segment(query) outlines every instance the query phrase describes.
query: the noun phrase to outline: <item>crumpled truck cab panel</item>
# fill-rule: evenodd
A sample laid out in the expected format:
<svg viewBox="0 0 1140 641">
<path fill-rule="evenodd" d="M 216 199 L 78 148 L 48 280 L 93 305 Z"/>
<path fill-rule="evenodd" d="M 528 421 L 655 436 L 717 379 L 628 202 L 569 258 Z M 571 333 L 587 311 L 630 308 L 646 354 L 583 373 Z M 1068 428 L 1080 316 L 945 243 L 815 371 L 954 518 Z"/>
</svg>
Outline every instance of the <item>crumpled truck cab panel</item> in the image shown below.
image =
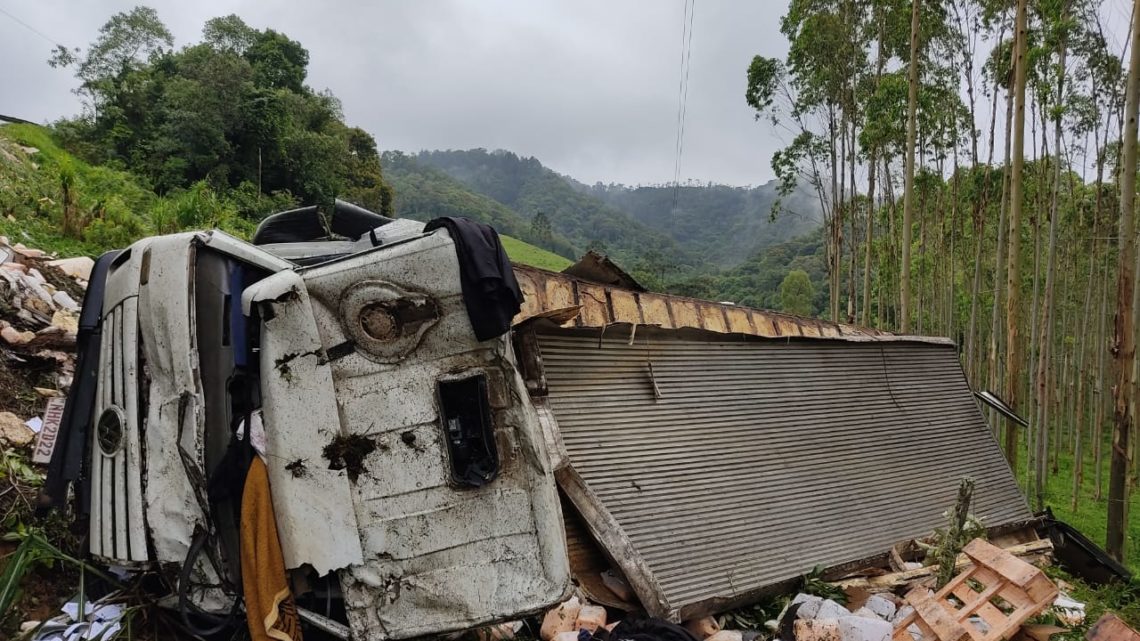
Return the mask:
<svg viewBox="0 0 1140 641">
<path fill-rule="evenodd" d="M 190 560 L 194 585 L 229 585 L 229 590 L 194 588 L 189 597 L 207 610 L 224 610 L 240 584 L 233 506 L 219 510 L 207 487 L 236 425 L 249 434 L 240 407 L 258 408 L 266 439 L 263 447 L 286 568 L 336 575 L 353 638 L 407 638 L 453 631 L 541 610 L 568 594 L 569 572 L 558 494 L 538 419 L 519 374 L 507 336 L 480 342 L 474 336 L 461 291 L 460 266 L 448 231 L 439 230 L 303 267 L 217 232 L 151 238 L 135 243 L 108 278 L 96 416 L 119 422 L 117 429 L 94 427 L 91 450 L 91 552 L 107 562 L 159 566 L 185 563 L 197 536 L 209 539 L 202 554 Z M 234 400 L 233 370 L 249 387 L 242 405 Z M 99 443 L 119 433 L 122 445 Z"/>
</svg>

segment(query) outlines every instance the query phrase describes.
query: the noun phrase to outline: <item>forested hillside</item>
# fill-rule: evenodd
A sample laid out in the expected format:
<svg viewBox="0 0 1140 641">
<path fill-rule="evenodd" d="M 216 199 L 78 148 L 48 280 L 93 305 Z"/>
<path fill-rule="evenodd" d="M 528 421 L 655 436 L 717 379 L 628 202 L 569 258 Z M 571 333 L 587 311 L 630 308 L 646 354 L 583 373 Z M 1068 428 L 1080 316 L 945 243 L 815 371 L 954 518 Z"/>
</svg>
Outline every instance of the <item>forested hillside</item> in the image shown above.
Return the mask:
<svg viewBox="0 0 1140 641">
<path fill-rule="evenodd" d="M 667 234 L 685 249 L 702 257 L 703 261 L 719 267 L 734 266 L 750 258 L 765 248 L 814 231 L 821 224 L 820 204 L 816 195 L 800 187 L 782 196 L 775 181 L 758 187 L 736 187 L 714 183 L 646 186 L 605 185 L 581 186 L 589 194 L 624 212 L 644 224 Z"/>
<path fill-rule="evenodd" d="M 440 216 L 461 216 L 492 225 L 500 234 L 507 234 L 543 248 L 569 259 L 576 259 L 581 251 L 561 233 L 554 232 L 551 228 L 521 214 L 493 198 L 474 191 L 442 171 L 418 162 L 415 157 L 396 151 L 383 153 L 382 160 L 386 176 L 397 195 L 394 201 L 394 215 L 425 221 Z"/>
<path fill-rule="evenodd" d="M 733 267 L 692 276 L 671 284 L 668 289 L 673 293 L 710 300 L 723 301 L 756 308 L 786 311 L 811 316 L 817 315 L 827 308 L 828 300 L 825 241 L 821 228 L 817 228 L 814 232 L 769 246 Z M 808 287 L 802 298 L 797 298 L 794 306 L 782 296 L 782 287 L 792 272 L 800 272 Z"/>
<path fill-rule="evenodd" d="M 652 285 L 660 287 L 667 281 L 688 273 L 704 263 L 705 259 L 688 250 L 663 230 L 638 221 L 626 212 L 610 205 L 578 188 L 574 182 L 543 166 L 538 159 L 521 157 L 511 152 L 476 149 L 467 151 L 424 151 L 414 156 L 417 163 L 440 170 L 469 188 L 506 206 L 541 230 L 546 226 L 572 243 L 572 253 L 579 255 L 588 249 L 596 249 L 610 255 Z"/>
</svg>

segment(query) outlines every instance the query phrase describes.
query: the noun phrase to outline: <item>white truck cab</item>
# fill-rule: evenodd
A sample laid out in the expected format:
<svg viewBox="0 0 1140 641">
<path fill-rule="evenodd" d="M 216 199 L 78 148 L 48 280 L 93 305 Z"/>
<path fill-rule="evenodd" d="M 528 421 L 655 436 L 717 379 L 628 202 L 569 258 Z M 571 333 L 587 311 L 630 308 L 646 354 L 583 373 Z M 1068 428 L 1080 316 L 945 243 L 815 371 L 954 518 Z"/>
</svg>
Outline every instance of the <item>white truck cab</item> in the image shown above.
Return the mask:
<svg viewBox="0 0 1140 641">
<path fill-rule="evenodd" d="M 84 310 L 80 369 L 65 418 L 66 445 L 58 447 L 47 489 L 60 497 L 59 483 L 71 482 L 89 518 L 89 553 L 104 563 L 163 572 L 172 586 L 171 603 L 204 627 L 238 606 L 242 579 L 238 558 L 240 489 L 232 478 L 256 449 L 266 464 L 284 561 L 295 586 L 308 585 L 309 592 L 295 594 L 302 616 L 341 636 L 363 639 L 406 638 L 450 632 L 538 611 L 564 599 L 570 587 L 565 537 L 551 459 L 507 336 L 478 341 L 465 308 L 455 244 L 445 228 L 424 234 L 420 222 L 388 220 L 338 201 L 330 226 L 342 240 L 331 240 L 315 207 L 267 218 L 251 245 L 216 230 L 148 238 L 99 261 Z"/>
</svg>

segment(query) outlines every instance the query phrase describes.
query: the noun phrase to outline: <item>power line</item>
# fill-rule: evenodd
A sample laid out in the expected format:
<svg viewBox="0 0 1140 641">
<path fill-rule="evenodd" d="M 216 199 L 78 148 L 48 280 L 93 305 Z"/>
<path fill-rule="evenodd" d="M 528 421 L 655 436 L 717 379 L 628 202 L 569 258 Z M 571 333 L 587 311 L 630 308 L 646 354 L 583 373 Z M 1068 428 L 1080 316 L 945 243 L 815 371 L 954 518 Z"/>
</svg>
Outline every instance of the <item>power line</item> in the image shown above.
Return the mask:
<svg viewBox="0 0 1140 641">
<path fill-rule="evenodd" d="M 6 16 L 13 21 L 22 26 L 46 41 L 53 45 L 67 49 L 67 47 L 21 19 L 2 8 L 0 8 L 0 13 Z"/>
<path fill-rule="evenodd" d="M 675 184 L 679 179 L 681 160 L 683 153 L 684 136 L 687 112 L 687 96 L 689 84 L 689 75 L 691 68 L 691 55 L 692 49 L 691 45 L 693 28 L 693 17 L 695 14 L 695 0 L 692 0 L 689 18 L 688 37 L 684 70 L 684 91 L 681 103 L 681 107 L 680 130 L 678 138 L 678 151 L 675 176 Z"/>
<path fill-rule="evenodd" d="M 695 13 L 695 0 L 685 0 L 682 21 L 682 36 L 679 77 L 677 129 L 675 147 L 675 155 L 672 202 L 670 217 L 671 223 L 677 209 L 679 184 L 686 114 L 687 114 L 687 97 L 691 64 L 691 46 L 693 26 L 693 17 Z"/>
</svg>

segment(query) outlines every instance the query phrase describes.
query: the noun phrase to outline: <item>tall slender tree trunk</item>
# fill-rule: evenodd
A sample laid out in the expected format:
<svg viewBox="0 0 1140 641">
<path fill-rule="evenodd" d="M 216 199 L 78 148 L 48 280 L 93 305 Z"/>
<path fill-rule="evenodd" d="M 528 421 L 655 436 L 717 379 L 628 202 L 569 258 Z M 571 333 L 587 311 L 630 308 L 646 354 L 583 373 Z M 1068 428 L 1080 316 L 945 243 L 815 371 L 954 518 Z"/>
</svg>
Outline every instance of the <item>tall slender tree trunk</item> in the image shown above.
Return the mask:
<svg viewBox="0 0 1140 641">
<path fill-rule="evenodd" d="M 1133 389 L 1132 362 L 1135 357 L 1135 339 L 1132 308 L 1136 244 L 1134 224 L 1134 210 L 1137 162 L 1138 109 L 1140 109 L 1140 0 L 1134 0 L 1133 7 L 1130 65 L 1127 86 L 1122 169 L 1119 181 L 1121 191 L 1120 204 L 1119 246 L 1117 284 L 1117 308 L 1114 326 L 1114 337 L 1112 349 L 1116 379 L 1114 395 L 1114 423 L 1109 480 L 1108 513 L 1106 551 L 1119 561 L 1124 561 L 1124 545 L 1127 521 L 1128 484 L 1127 480 L 1129 441 L 1133 427 L 1133 417 L 1130 410 L 1129 396 Z"/>
<path fill-rule="evenodd" d="M 985 219 L 989 198 L 990 173 L 993 165 L 999 90 L 1001 86 L 1000 80 L 995 73 L 993 89 L 987 151 L 986 176 L 982 194 L 982 205 L 975 209 L 974 221 L 977 240 L 977 248 L 975 254 L 975 270 L 971 301 L 970 325 L 967 343 L 972 346 L 971 353 L 976 352 L 975 359 L 976 363 L 975 382 L 981 384 L 984 362 L 981 343 L 977 330 L 978 308 L 980 299 L 981 275 L 981 260 L 985 235 Z M 999 199 L 1004 214 L 1005 192 L 1005 178 L 1008 174 L 1008 132 L 1007 130 L 1005 164 L 1002 173 L 1002 189 Z M 994 389 L 994 362 L 989 362 L 989 371 L 985 380 L 989 380 L 989 388 Z M 995 318 L 1000 307 L 998 294 L 1000 290 L 995 284 L 993 312 Z M 1000 249 L 1003 242 L 1004 215 L 1002 215 L 999 225 L 998 244 Z M 998 271 L 996 283 L 1000 283 L 1001 253 L 999 249 L 997 257 Z M 1005 29 L 1004 22 L 997 38 L 999 43 L 1004 39 Z M 993 340 L 996 333 L 996 321 L 991 329 L 990 339 Z M 1007 127 L 1010 108 L 1007 105 Z"/>
<path fill-rule="evenodd" d="M 971 288 L 971 300 L 966 342 L 967 365 L 966 370 L 971 376 L 973 385 L 978 386 L 981 382 L 981 378 L 979 360 L 975 351 L 977 335 L 977 324 L 978 300 L 980 296 L 981 271 L 984 231 L 984 222 L 983 215 L 985 204 L 975 208 L 973 219 L 973 230 L 975 238 L 974 255 L 974 267 Z"/>
<path fill-rule="evenodd" d="M 868 170 L 867 214 L 864 243 L 865 247 L 863 283 L 863 306 L 861 323 L 868 328 L 871 324 L 871 301 L 872 267 L 874 236 L 874 220 L 876 212 L 876 201 L 875 186 L 877 167 L 877 149 L 873 144 L 869 151 Z M 884 22 L 881 9 L 876 5 L 876 20 L 878 29 L 875 80 L 876 88 L 881 79 L 885 62 L 883 46 L 884 36 Z M 883 322 L 880 302 L 879 323 Z M 882 289 L 882 283 L 880 283 L 880 293 Z"/>
<path fill-rule="evenodd" d="M 891 159 L 885 155 L 882 159 L 883 178 L 882 183 L 887 203 L 887 232 L 885 236 L 887 240 L 887 254 L 885 258 L 889 268 L 884 273 L 891 274 L 890 279 L 899 276 L 899 251 L 895 241 L 898 237 L 897 230 L 897 201 L 894 190 L 895 185 L 891 172 Z M 889 306 L 891 313 L 891 327 L 897 328 L 901 326 L 899 319 L 899 311 L 896 305 L 898 298 L 893 296 Z M 892 291 L 898 291 L 898 282 L 892 282 Z"/>
<path fill-rule="evenodd" d="M 842 197 L 839 185 L 839 169 L 836 144 L 836 134 L 835 111 L 834 106 L 829 106 L 830 159 L 832 191 L 830 224 L 828 231 L 827 253 L 829 284 L 829 316 L 832 321 L 838 321 L 839 297 L 839 257 L 838 230 L 841 223 L 841 201 Z"/>
<path fill-rule="evenodd" d="M 858 299 L 856 284 L 858 274 L 857 269 L 858 247 L 857 231 L 856 200 L 857 193 L 855 178 L 857 140 L 856 131 L 855 114 L 853 109 L 850 127 L 849 184 L 850 190 L 848 214 L 850 231 L 849 254 L 850 258 L 849 267 L 847 317 L 847 322 L 852 324 L 856 322 L 856 314 Z M 854 94 L 854 87 L 851 88 L 852 94 Z"/>
<path fill-rule="evenodd" d="M 1137 407 L 1137 392 L 1140 375 L 1140 361 L 1134 357 L 1131 367 L 1132 387 L 1128 395 L 1129 413 L 1133 418 L 1133 432 L 1135 432 Z M 1139 325 L 1135 321 L 1140 311 L 1140 288 L 1134 285 L 1131 306 L 1132 315 L 1134 322 L 1134 346 L 1136 338 L 1135 331 Z M 1134 452 L 1130 451 L 1127 456 L 1127 468 L 1125 476 L 1129 486 L 1134 486 L 1132 474 L 1135 468 Z M 1137 251 L 1132 274 L 1140 273 L 1140 251 Z M 1134 450 L 1140 451 L 1140 446 L 1133 433 L 1129 440 Z"/>
<path fill-rule="evenodd" d="M 948 282 L 945 300 L 944 319 L 944 325 L 947 329 L 946 335 L 957 339 L 954 309 L 954 303 L 956 286 L 955 253 L 959 224 L 958 216 L 959 212 L 959 187 L 960 173 L 958 151 L 955 144 L 953 151 L 953 172 L 950 202 L 951 216 L 950 242 L 945 262 Z M 954 138 L 957 139 L 957 126 L 954 125 Z"/>
<path fill-rule="evenodd" d="M 991 389 L 996 389 L 1003 378 L 1003 367 L 998 355 L 1002 347 L 1002 317 L 1001 313 L 1006 274 L 1005 276 L 1008 225 L 1007 216 L 1009 201 L 1010 172 L 1011 162 L 1013 110 L 1013 92 L 1011 86 L 1006 93 L 1006 120 L 1004 142 L 1004 159 L 1002 175 L 1002 188 L 995 250 L 995 273 L 993 285 L 993 301 L 991 313 L 991 328 L 989 348 L 989 360 L 990 372 L 989 385 Z M 996 435 L 1001 431 L 1000 426 L 1003 422 L 1007 430 L 1013 430 L 1017 427 L 1010 421 L 1003 421 L 999 418 L 995 418 L 992 428 Z"/>
<path fill-rule="evenodd" d="M 1024 168 L 1026 56 L 1027 0 L 1018 0 L 1015 30 L 1017 34 L 1015 61 L 1013 138 L 1010 192 L 1010 215 L 1007 281 L 1006 381 L 1005 400 L 1013 408 L 1018 408 L 1019 377 L 1021 369 L 1021 343 L 1019 336 L 1021 270 L 1020 241 L 1022 204 L 1023 200 L 1022 176 Z M 1011 425 L 1006 433 L 1005 444 L 1007 459 L 1013 469 L 1017 470 L 1018 442 L 1016 429 Z"/>
<path fill-rule="evenodd" d="M 1071 510 L 1076 510 L 1083 478 L 1084 463 L 1083 440 L 1083 426 L 1087 418 L 1085 401 L 1089 375 L 1088 369 L 1089 363 L 1088 344 L 1087 337 L 1090 327 L 1092 292 L 1094 288 L 1094 273 L 1099 241 L 1096 237 L 1096 228 L 1095 223 L 1092 228 L 1093 242 L 1088 258 L 1089 264 L 1084 306 L 1080 326 L 1079 350 L 1081 361 L 1079 372 L 1075 412 L 1076 416 L 1073 426 L 1073 452 L 1074 460 L 1072 482 Z"/>
<path fill-rule="evenodd" d="M 1047 472 L 1048 443 L 1049 439 L 1049 412 L 1051 387 L 1049 374 L 1051 351 L 1053 347 L 1054 295 L 1056 272 L 1056 253 L 1058 220 L 1060 216 L 1059 204 L 1061 185 L 1062 167 L 1060 150 L 1061 146 L 1061 116 L 1057 110 L 1053 123 L 1054 144 L 1053 181 L 1051 198 L 1048 252 L 1046 262 L 1046 280 L 1041 315 L 1040 343 L 1037 376 L 1039 403 L 1035 490 L 1038 510 L 1043 510 L 1045 505 L 1045 479 Z M 1063 105 L 1064 94 L 1065 68 L 1067 53 L 1065 38 L 1061 37 L 1058 46 L 1058 53 L 1056 107 Z M 1067 17 L 1067 7 L 1063 7 L 1061 17 L 1063 23 Z"/>
<path fill-rule="evenodd" d="M 847 113 L 843 112 L 839 131 L 840 139 L 838 168 L 840 173 L 839 192 L 842 205 L 836 210 L 840 212 L 836 226 L 837 247 L 836 266 L 836 285 L 842 293 L 843 282 L 842 278 L 843 258 L 842 244 L 839 239 L 842 232 L 845 213 L 849 205 L 847 198 L 846 166 L 848 149 L 847 144 L 848 139 L 847 135 L 848 123 Z M 837 306 L 832 320 L 837 323 L 842 322 L 838 299 Z"/>
<path fill-rule="evenodd" d="M 1062 340 L 1054 342 L 1060 348 L 1061 359 L 1053 359 L 1055 363 L 1060 362 L 1059 370 L 1054 364 L 1054 371 L 1059 373 L 1060 379 L 1059 386 L 1051 396 L 1056 418 L 1050 417 L 1051 430 L 1053 434 L 1050 470 L 1050 474 L 1055 475 L 1059 472 L 1059 461 L 1066 431 L 1071 425 L 1068 411 L 1072 405 L 1074 383 L 1072 379 L 1076 358 L 1074 346 L 1068 345 L 1064 338 L 1068 330 L 1071 312 L 1069 307 L 1065 306 L 1059 326 Z M 1068 262 L 1061 259 L 1062 292 L 1071 292 L 1076 279 L 1075 275 L 1076 267 L 1075 260 Z"/>
<path fill-rule="evenodd" d="M 874 233 L 874 220 L 876 212 L 875 191 L 876 168 L 877 163 L 876 150 L 872 148 L 869 155 L 867 207 L 865 227 L 864 250 L 864 259 L 862 311 L 861 324 L 866 327 L 871 327 L 871 292 L 872 256 Z M 882 322 L 881 311 L 878 322 Z"/>
<path fill-rule="evenodd" d="M 1136 432 L 1137 423 L 1135 419 L 1137 411 L 1138 396 L 1140 396 L 1140 359 L 1134 358 L 1132 362 L 1132 387 L 1129 395 L 1130 413 L 1133 418 L 1133 432 L 1131 439 L 1133 450 L 1128 457 L 1128 483 L 1131 487 L 1135 487 L 1138 479 L 1136 475 L 1140 470 L 1137 466 L 1137 462 L 1140 458 L 1140 436 Z M 1135 322 L 1137 317 L 1140 313 L 1140 288 L 1134 285 L 1131 309 L 1134 322 L 1134 342 L 1136 338 L 1135 330 L 1140 329 L 1140 325 Z M 1134 265 L 1134 274 L 1140 273 L 1140 251 L 1138 251 Z"/>
<path fill-rule="evenodd" d="M 917 116 L 917 99 L 919 76 L 918 64 L 920 12 L 921 0 L 912 0 L 912 12 L 910 46 L 906 163 L 905 173 L 904 204 L 900 274 L 900 333 L 905 334 L 910 333 L 910 311 L 911 228 L 914 210 L 914 193 Z"/>
<path fill-rule="evenodd" d="M 1094 499 L 1098 501 L 1102 498 L 1103 489 L 1102 474 L 1103 467 L 1102 460 L 1103 429 L 1107 402 L 1107 394 L 1105 389 L 1107 342 L 1107 310 L 1109 271 L 1108 254 L 1106 250 L 1102 268 L 1101 291 L 1101 300 L 1097 346 L 1097 378 L 1095 388 L 1096 395 L 1095 402 L 1093 435 L 1094 491 Z"/>
</svg>

